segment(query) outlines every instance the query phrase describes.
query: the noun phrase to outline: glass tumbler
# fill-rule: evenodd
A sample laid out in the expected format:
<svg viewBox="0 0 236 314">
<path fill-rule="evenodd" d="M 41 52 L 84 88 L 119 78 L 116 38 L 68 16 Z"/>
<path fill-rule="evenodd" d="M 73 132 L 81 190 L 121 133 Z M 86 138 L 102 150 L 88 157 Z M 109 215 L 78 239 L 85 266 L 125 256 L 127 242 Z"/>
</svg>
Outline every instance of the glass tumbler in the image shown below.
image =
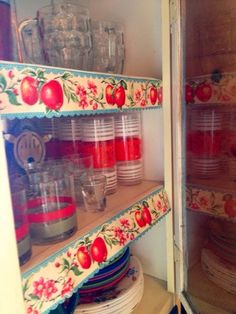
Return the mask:
<svg viewBox="0 0 236 314">
<path fill-rule="evenodd" d="M 93 61 L 92 70 L 99 72 L 114 73 L 121 74 L 123 71 L 125 55 L 124 34 L 124 28 L 122 23 L 113 21 L 96 20 L 92 20 L 91 23 L 92 32 L 93 50 Z"/>
<path fill-rule="evenodd" d="M 115 138 L 114 117 L 109 115 L 105 116 L 87 117 L 81 119 L 82 145 L 82 150 L 83 154 L 87 154 L 92 156 L 93 160 L 94 173 L 98 173 L 103 174 L 107 177 L 107 194 L 113 194 L 117 189 L 117 176 L 115 154 Z"/>
<path fill-rule="evenodd" d="M 21 35 L 21 42 L 23 53 L 26 60 L 22 60 L 25 62 L 35 63 L 68 68 L 86 70 L 88 69 L 88 62 L 92 45 L 89 12 L 87 9 L 75 4 L 65 3 L 54 4 L 52 1 L 52 4 L 41 8 L 37 12 L 37 19 L 23 21 L 20 25 L 19 32 Z"/>
<path fill-rule="evenodd" d="M 55 177 L 51 174 L 41 174 L 39 173 L 34 185 L 31 180 L 30 190 L 31 188 L 34 192 L 29 194 L 30 196 L 27 203 L 29 212 L 28 216 L 30 225 L 30 233 L 34 244 L 44 244 L 61 241 L 71 236 L 76 231 L 77 227 L 76 206 L 72 194 L 71 180 L 69 176 L 65 175 L 60 177 Z M 36 173 L 34 173 L 34 177 L 36 177 Z"/>
<path fill-rule="evenodd" d="M 115 116 L 115 148 L 116 152 L 117 174 L 118 182 L 123 185 L 130 185 L 137 184 L 141 182 L 143 178 L 143 171 L 142 148 L 142 133 L 141 116 L 139 112 L 133 113 L 122 113 Z"/>
<path fill-rule="evenodd" d="M 26 193 L 25 189 L 19 188 L 15 189 L 15 187 L 13 187 L 12 192 L 12 201 L 14 217 L 15 225 L 15 229 L 17 244 L 18 253 L 20 265 L 24 264 L 30 259 L 32 251 L 31 248 L 31 241 L 29 231 L 29 226 L 27 212 L 27 206 Z"/>
<path fill-rule="evenodd" d="M 103 211 L 105 210 L 106 204 L 106 176 L 101 174 L 97 174 L 93 175 L 86 175 L 82 176 L 80 180 L 81 182 L 81 188 L 84 201 L 85 209 L 90 212 Z"/>
<path fill-rule="evenodd" d="M 223 124 L 223 116 L 221 112 L 215 108 L 203 108 L 201 107 L 197 109 L 192 109 L 190 116 L 191 118 L 191 123 L 190 130 L 188 134 L 188 146 L 189 154 L 191 157 L 191 175 L 201 178 L 206 178 L 210 179 L 219 176 L 222 171 L 222 154 Z"/>
</svg>

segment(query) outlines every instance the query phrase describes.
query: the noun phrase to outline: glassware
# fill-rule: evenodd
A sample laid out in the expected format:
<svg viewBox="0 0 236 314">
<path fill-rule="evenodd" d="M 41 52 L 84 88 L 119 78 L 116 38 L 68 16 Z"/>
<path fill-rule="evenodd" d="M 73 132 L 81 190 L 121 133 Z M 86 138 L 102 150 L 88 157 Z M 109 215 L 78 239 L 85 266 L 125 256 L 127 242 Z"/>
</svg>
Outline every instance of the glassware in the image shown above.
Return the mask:
<svg viewBox="0 0 236 314">
<path fill-rule="evenodd" d="M 87 9 L 75 4 L 72 4 L 68 3 L 54 4 L 40 8 L 37 12 L 37 18 L 33 20 L 28 20 L 24 21 L 20 24 L 19 31 L 21 38 L 24 57 L 24 62 L 40 64 L 84 70 L 88 70 L 89 54 L 92 47 L 89 12 Z"/>
<path fill-rule="evenodd" d="M 81 119 L 82 145 L 82 153 L 90 155 L 93 157 L 93 162 L 94 172 L 97 173 L 104 174 L 107 178 L 107 194 L 113 194 L 117 189 L 117 174 L 116 170 L 115 149 L 115 142 L 114 117 L 109 115 L 110 116 L 105 116 L 87 117 Z"/>
<path fill-rule="evenodd" d="M 76 205 L 72 196 L 73 190 L 71 177 L 67 175 L 55 177 L 46 171 L 32 174 L 30 178 L 30 188 L 33 193 L 29 193 L 28 206 L 29 212 L 28 216 L 30 225 L 30 232 L 33 242 L 37 244 L 56 242 L 63 240 L 71 236 L 77 229 Z"/>
<path fill-rule="evenodd" d="M 125 54 L 124 37 L 124 28 L 121 22 L 98 20 L 92 20 L 91 22 L 93 45 L 93 52 L 92 50 L 93 58 L 93 62 L 92 69 L 93 71 L 113 73 L 121 74 L 123 71 Z"/>
<path fill-rule="evenodd" d="M 12 197 L 12 202 L 14 217 L 15 225 L 15 229 L 17 244 L 18 253 L 20 265 L 25 264 L 30 258 L 32 253 L 31 244 L 31 240 L 29 232 L 29 226 L 27 212 L 27 207 L 26 192 L 24 188 L 23 190 L 23 186 L 18 186 L 15 181 L 15 184 L 11 183 Z M 13 178 L 12 181 L 13 183 Z"/>
<path fill-rule="evenodd" d="M 190 114 L 191 122 L 190 131 L 188 135 L 188 153 L 191 158 L 191 174 L 198 177 L 203 178 L 213 178 L 218 176 L 222 171 L 222 158 L 221 154 L 223 134 L 223 115 L 220 111 L 213 107 L 214 108 L 204 108 L 192 109 Z"/>
<path fill-rule="evenodd" d="M 86 210 L 90 212 L 103 211 L 105 210 L 106 204 L 106 176 L 101 174 L 97 174 L 93 175 L 85 175 L 81 176 L 80 180 L 81 182 L 81 188 L 85 206 Z"/>
<path fill-rule="evenodd" d="M 11 23 L 11 15 L 10 0 L 2 0 L 0 3 L 0 10 L 1 14 L 0 25 L 0 60 L 7 60 L 11 61 L 13 56 L 12 53 L 12 44 Z"/>
<path fill-rule="evenodd" d="M 115 146 L 116 152 L 117 174 L 118 182 L 123 185 L 130 185 L 137 184 L 141 182 L 143 178 L 143 172 L 142 149 L 142 138 L 141 117 L 140 113 L 136 112 L 134 113 L 122 113 L 115 116 Z"/>
</svg>

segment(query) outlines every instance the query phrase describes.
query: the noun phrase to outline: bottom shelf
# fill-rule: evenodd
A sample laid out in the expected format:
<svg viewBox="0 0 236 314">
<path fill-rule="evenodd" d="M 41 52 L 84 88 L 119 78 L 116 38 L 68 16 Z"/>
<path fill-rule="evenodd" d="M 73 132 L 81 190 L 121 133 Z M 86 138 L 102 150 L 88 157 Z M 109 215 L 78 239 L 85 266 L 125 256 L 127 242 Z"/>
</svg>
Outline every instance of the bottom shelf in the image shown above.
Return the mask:
<svg viewBox="0 0 236 314">
<path fill-rule="evenodd" d="M 166 282 L 155 278 L 148 275 L 144 275 L 144 293 L 141 301 L 137 307 L 132 313 L 133 314 L 144 314 L 142 313 L 149 314 L 167 314 L 170 312 L 174 305 L 174 295 L 166 290 Z"/>
<path fill-rule="evenodd" d="M 192 303 L 199 313 L 206 314 L 214 314 L 218 313 L 223 314 L 231 314 L 235 313 L 236 305 L 236 296 L 227 292 L 210 281 L 205 275 L 201 268 L 200 262 L 198 263 L 189 270 L 188 275 L 188 294 L 190 299 Z"/>
</svg>

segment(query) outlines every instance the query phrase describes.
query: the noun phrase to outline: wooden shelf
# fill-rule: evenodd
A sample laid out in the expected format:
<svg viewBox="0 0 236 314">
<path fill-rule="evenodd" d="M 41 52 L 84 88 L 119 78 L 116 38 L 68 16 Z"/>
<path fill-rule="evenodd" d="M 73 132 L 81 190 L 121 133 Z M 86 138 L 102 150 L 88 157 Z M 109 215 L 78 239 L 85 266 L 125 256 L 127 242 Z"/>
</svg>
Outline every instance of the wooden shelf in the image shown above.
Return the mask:
<svg viewBox="0 0 236 314">
<path fill-rule="evenodd" d="M 77 220 L 78 218 L 78 229 L 76 233 L 71 237 L 61 242 L 55 244 L 47 245 L 34 245 L 32 249 L 32 257 L 26 264 L 21 267 L 22 273 L 26 272 L 33 268 L 51 255 L 60 250 L 75 240 L 84 236 L 95 228 L 111 219 L 123 210 L 123 209 L 128 208 L 143 198 L 157 189 L 163 186 L 154 181 L 145 181 L 140 184 L 133 186 L 120 186 L 116 193 L 107 197 L 107 206 L 105 212 L 94 213 L 90 213 L 86 212 L 83 208 L 78 209 Z"/>
<path fill-rule="evenodd" d="M 150 276 L 146 275 L 144 275 L 144 293 L 141 302 L 140 302 L 132 313 L 135 314 L 144 314 L 142 313 L 149 314 L 166 314 L 170 312 L 174 305 L 174 295 L 171 293 L 167 291 L 166 282 Z"/>
<path fill-rule="evenodd" d="M 217 309 L 216 313 L 228 314 L 229 313 L 235 313 L 236 305 L 236 296 L 233 294 L 231 294 L 216 285 L 208 279 L 202 270 L 200 263 L 197 263 L 189 270 L 188 275 L 188 294 L 193 304 L 199 311 L 201 308 L 205 310 L 198 312 L 204 313 L 211 314 L 213 309 Z"/>
<path fill-rule="evenodd" d="M 119 253 L 122 250 L 134 240 L 137 239 L 153 226 L 168 213 L 170 209 L 167 195 L 161 183 L 153 181 L 144 181 L 140 184 L 135 186 L 120 186 L 116 193 L 107 197 L 107 207 L 104 212 L 94 213 L 85 212 L 82 208 L 78 210 L 78 230 L 73 236 L 66 240 L 56 244 L 41 246 L 33 246 L 33 254 L 31 259 L 25 265 L 21 267 L 22 275 L 22 284 L 26 308 L 30 307 L 37 311 L 40 305 L 41 313 L 47 313 L 73 294 L 80 287 L 100 268 L 108 264 L 108 262 L 116 257 Z M 77 257 L 78 248 L 82 246 L 86 246 L 89 252 L 91 244 L 99 237 L 101 237 L 105 245 L 107 252 L 106 257 L 102 262 L 93 260 L 89 268 L 84 269 Z M 140 225 L 136 219 L 136 215 L 137 211 L 142 211 L 145 206 L 150 212 L 151 220 L 144 225 Z M 48 283 L 54 288 L 52 293 L 46 298 L 41 294 L 39 298 L 38 292 L 34 287 L 40 284 L 45 284 Z"/>
<path fill-rule="evenodd" d="M 223 179 L 221 176 L 220 180 L 204 179 L 192 178 L 188 178 L 187 180 L 187 184 L 192 185 L 204 187 L 207 189 L 211 190 L 224 192 L 231 193 L 235 193 L 236 189 L 236 182 L 230 181 L 223 177 Z"/>
</svg>

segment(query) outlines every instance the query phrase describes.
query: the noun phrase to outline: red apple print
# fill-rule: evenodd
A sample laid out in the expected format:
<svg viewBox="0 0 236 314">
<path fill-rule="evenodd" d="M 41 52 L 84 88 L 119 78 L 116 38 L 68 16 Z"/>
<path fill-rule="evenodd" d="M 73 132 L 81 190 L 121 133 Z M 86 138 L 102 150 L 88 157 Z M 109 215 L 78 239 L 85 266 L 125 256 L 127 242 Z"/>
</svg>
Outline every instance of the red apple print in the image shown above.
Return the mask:
<svg viewBox="0 0 236 314">
<path fill-rule="evenodd" d="M 137 223 L 140 227 L 144 227 L 146 224 L 146 222 L 143 216 L 142 211 L 138 210 L 135 212 L 135 219 Z"/>
<path fill-rule="evenodd" d="M 93 259 L 94 260 L 99 263 L 106 261 L 108 252 L 107 253 L 107 248 L 104 239 L 100 237 L 97 237 L 92 244 L 90 249 L 91 255 Z"/>
<path fill-rule="evenodd" d="M 32 77 L 28 76 L 24 78 L 23 78 L 20 85 L 21 95 L 22 98 L 25 103 L 29 105 L 33 105 L 37 103 L 38 99 L 38 81 Z"/>
<path fill-rule="evenodd" d="M 192 87 L 188 84 L 186 84 L 185 89 L 185 97 L 186 103 L 193 103 L 194 101 L 194 92 Z"/>
<path fill-rule="evenodd" d="M 231 218 L 236 218 L 236 200 L 230 199 L 228 200 L 226 200 L 224 206 L 224 210 L 227 215 Z"/>
<path fill-rule="evenodd" d="M 207 102 L 212 96 L 212 88 L 210 84 L 204 82 L 200 84 L 199 84 L 196 89 L 195 94 L 198 99 L 203 102 Z"/>
<path fill-rule="evenodd" d="M 126 96 L 125 94 L 125 90 L 123 86 L 119 86 L 119 87 L 115 89 L 115 94 L 114 92 L 115 99 L 115 103 L 116 103 L 118 107 L 122 107 L 125 103 Z"/>
<path fill-rule="evenodd" d="M 110 84 L 108 84 L 106 87 L 105 91 L 105 95 L 107 103 L 112 105 L 116 104 L 115 103 L 114 87 Z"/>
<path fill-rule="evenodd" d="M 150 211 L 147 207 L 144 207 L 142 211 L 142 216 L 146 223 L 150 225 L 152 221 L 152 219 Z"/>
<path fill-rule="evenodd" d="M 150 90 L 150 100 L 152 105 L 156 105 L 155 104 L 158 98 L 158 94 L 157 89 L 156 87 L 151 87 Z"/>
<path fill-rule="evenodd" d="M 87 249 L 87 247 L 83 246 L 81 246 L 77 251 L 77 259 L 80 265 L 83 269 L 89 269 L 91 265 L 91 258 L 89 253 Z"/>
<path fill-rule="evenodd" d="M 49 109 L 54 110 L 58 110 L 62 107 L 63 103 L 63 91 L 61 86 L 59 82 L 55 80 L 51 80 L 43 85 L 40 92 L 40 96 L 41 100 Z"/>
</svg>

